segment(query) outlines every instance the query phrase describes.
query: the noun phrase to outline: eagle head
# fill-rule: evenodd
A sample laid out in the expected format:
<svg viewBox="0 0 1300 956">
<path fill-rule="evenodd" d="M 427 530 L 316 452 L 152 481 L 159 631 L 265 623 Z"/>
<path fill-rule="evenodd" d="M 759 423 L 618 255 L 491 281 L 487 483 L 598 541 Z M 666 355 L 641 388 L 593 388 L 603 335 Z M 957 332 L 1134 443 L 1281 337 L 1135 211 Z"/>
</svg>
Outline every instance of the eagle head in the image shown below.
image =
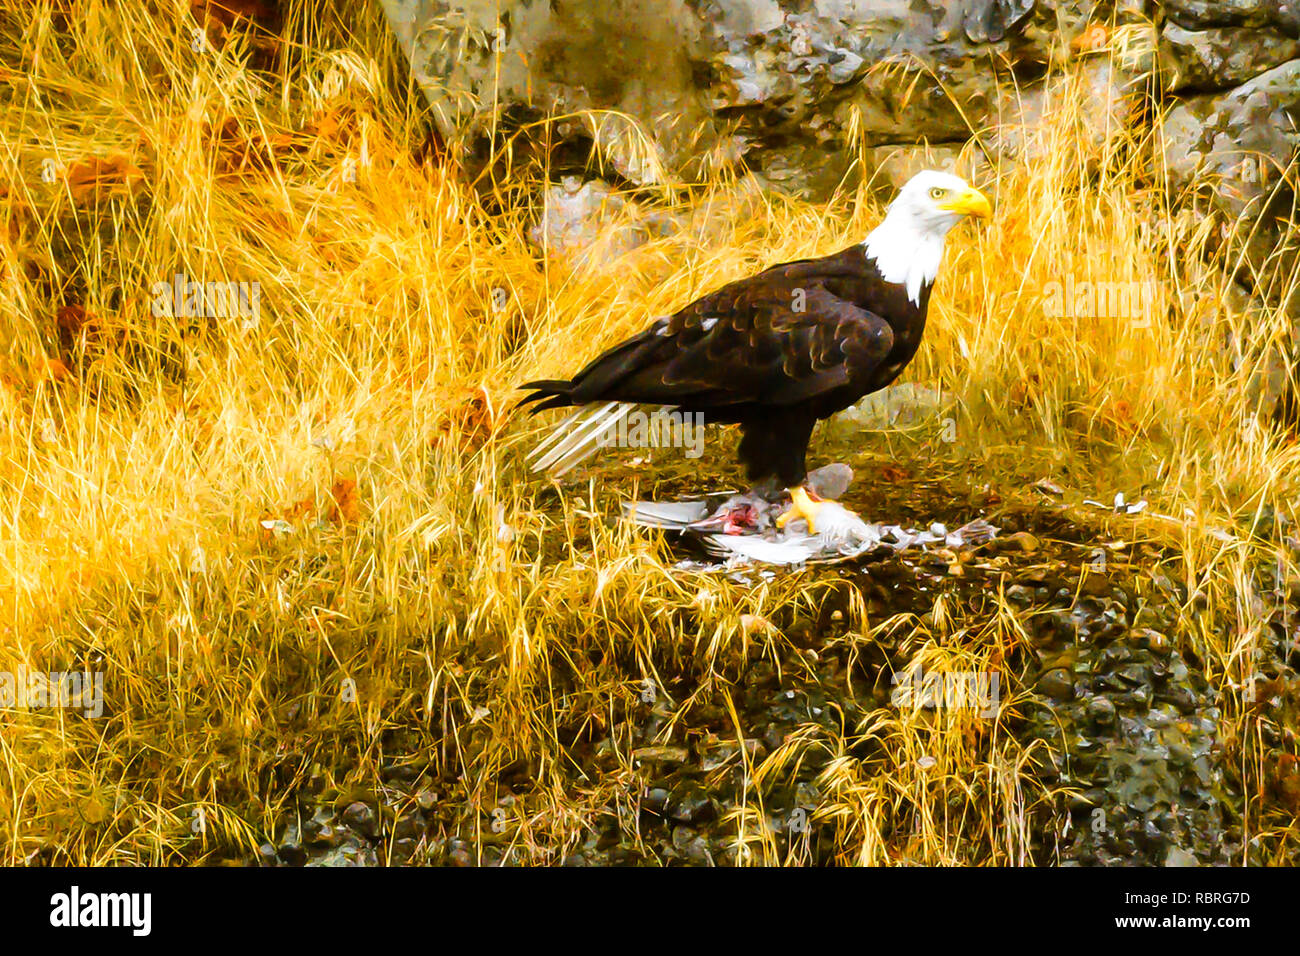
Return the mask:
<svg viewBox="0 0 1300 956">
<path fill-rule="evenodd" d="M 867 237 L 863 247 L 887 281 L 905 284 L 910 300 L 919 304 L 921 289 L 932 284 L 937 274 L 947 233 L 966 216 L 989 218 L 993 209 L 987 197 L 958 176 L 937 170 L 925 170 L 914 175 L 901 189 L 889 207 L 885 219 Z"/>
<path fill-rule="evenodd" d="M 889 218 L 905 218 L 919 231 L 943 236 L 964 217 L 971 216 L 988 219 L 993 209 L 987 197 L 960 177 L 950 173 L 926 169 L 914 175 L 902 188 L 889 208 Z"/>
</svg>

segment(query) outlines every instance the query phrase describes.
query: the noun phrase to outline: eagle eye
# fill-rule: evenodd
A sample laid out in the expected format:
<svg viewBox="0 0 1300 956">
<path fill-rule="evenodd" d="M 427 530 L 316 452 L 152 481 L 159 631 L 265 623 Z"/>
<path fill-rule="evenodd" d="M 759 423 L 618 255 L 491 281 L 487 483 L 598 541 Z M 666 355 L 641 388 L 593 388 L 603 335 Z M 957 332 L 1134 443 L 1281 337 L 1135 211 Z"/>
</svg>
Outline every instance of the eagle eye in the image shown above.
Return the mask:
<svg viewBox="0 0 1300 956">
<path fill-rule="evenodd" d="M 940 200 L 947 194 L 947 190 L 942 187 L 934 187 L 929 190 L 929 195 L 932 200 Z"/>
</svg>

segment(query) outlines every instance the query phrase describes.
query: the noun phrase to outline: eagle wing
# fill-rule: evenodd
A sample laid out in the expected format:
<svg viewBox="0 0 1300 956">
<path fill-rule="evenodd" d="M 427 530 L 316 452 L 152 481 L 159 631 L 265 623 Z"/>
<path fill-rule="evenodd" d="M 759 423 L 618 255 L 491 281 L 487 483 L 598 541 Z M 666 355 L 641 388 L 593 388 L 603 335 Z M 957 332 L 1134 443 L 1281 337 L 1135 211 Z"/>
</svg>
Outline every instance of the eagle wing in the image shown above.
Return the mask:
<svg viewBox="0 0 1300 956">
<path fill-rule="evenodd" d="M 567 404 L 606 401 L 662 404 L 698 409 L 735 405 L 786 406 L 811 400 L 854 383 L 868 382 L 895 344 L 893 332 L 887 320 L 831 291 L 844 268 L 833 258 L 786 263 L 732 283 L 697 300 L 594 360 L 571 380 Z"/>
<path fill-rule="evenodd" d="M 764 438 L 757 444 L 783 450 L 780 465 L 768 460 L 772 454 L 742 440 L 740 453 L 752 472 L 799 472 L 814 418 L 876 388 L 897 369 L 882 369 L 895 344 L 895 332 L 885 318 L 860 303 L 878 299 L 888 305 L 890 292 L 857 246 L 831 256 L 786 263 L 734 282 L 700 298 L 599 356 L 571 379 L 537 381 L 521 386 L 533 391 L 521 404 L 535 403 L 533 411 L 575 405 L 582 407 L 554 428 L 529 456 L 533 468 L 560 476 L 592 452 L 606 434 L 638 404 L 659 404 L 705 415 L 712 423 L 739 422 L 748 430 L 769 422 L 783 437 L 777 442 Z"/>
</svg>

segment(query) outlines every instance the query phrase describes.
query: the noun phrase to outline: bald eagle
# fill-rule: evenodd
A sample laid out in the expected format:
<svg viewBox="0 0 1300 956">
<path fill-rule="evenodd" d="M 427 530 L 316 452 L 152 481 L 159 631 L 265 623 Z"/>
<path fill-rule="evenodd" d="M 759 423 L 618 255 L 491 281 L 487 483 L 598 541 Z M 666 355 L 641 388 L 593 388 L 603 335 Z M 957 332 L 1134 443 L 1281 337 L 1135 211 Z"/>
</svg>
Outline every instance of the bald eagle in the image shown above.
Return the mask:
<svg viewBox="0 0 1300 956">
<path fill-rule="evenodd" d="M 908 180 L 890 205 L 882 222 L 860 243 L 824 257 L 782 263 L 708 293 L 600 355 L 570 379 L 539 380 L 520 387 L 532 391 L 520 404 L 536 403 L 532 411 L 580 405 L 532 454 L 533 468 L 561 475 L 592 452 L 605 434 L 636 405 L 653 404 L 703 416 L 705 422 L 740 425 L 739 456 L 756 488 L 768 493 L 789 488 L 793 506 L 780 523 L 801 516 L 814 528 L 819 499 L 806 488 L 806 454 L 814 424 L 893 382 L 917 352 L 924 329 L 929 296 L 938 271 L 947 233 L 965 216 L 990 217 L 990 200 L 956 175 L 925 170 Z"/>
</svg>

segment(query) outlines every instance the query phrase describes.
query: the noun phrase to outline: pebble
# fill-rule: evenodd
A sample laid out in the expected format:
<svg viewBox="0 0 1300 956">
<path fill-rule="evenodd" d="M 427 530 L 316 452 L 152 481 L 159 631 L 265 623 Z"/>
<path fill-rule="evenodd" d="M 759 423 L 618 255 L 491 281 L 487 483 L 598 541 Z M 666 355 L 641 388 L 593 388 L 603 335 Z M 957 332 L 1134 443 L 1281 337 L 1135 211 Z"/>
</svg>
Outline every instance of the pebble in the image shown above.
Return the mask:
<svg viewBox="0 0 1300 956">
<path fill-rule="evenodd" d="M 697 783 L 691 782 L 674 791 L 667 805 L 667 811 L 670 818 L 680 823 L 689 823 L 694 824 L 704 822 L 712 818 L 714 814 L 712 802 L 707 791 Z"/>
<path fill-rule="evenodd" d="M 286 843 L 281 845 L 277 853 L 279 859 L 284 865 L 291 866 L 302 866 L 306 864 L 307 860 L 307 853 L 301 846 L 296 843 Z"/>
<path fill-rule="evenodd" d="M 1028 553 L 1037 551 L 1040 546 L 1039 538 L 1028 532 L 1023 531 L 1010 534 L 1004 538 L 998 539 L 1000 543 L 999 549 L 1003 551 L 1018 551 Z"/>
<path fill-rule="evenodd" d="M 1005 595 L 1008 601 L 1022 606 L 1026 606 L 1032 603 L 1034 599 L 1034 591 L 1028 587 L 1017 584 L 1007 588 Z"/>
<path fill-rule="evenodd" d="M 1087 713 L 1090 719 L 1098 726 L 1107 727 L 1115 723 L 1117 712 L 1114 703 L 1108 698 L 1101 696 L 1095 696 L 1089 700 Z"/>
<path fill-rule="evenodd" d="M 1063 668 L 1056 668 L 1040 675 L 1036 686 L 1039 691 L 1057 700 L 1067 701 L 1073 699 L 1075 695 L 1073 676 Z"/>
<path fill-rule="evenodd" d="M 357 801 L 348 805 L 342 816 L 342 822 L 348 826 L 359 831 L 372 838 L 377 834 L 377 818 L 373 809 L 364 802 Z"/>
</svg>

